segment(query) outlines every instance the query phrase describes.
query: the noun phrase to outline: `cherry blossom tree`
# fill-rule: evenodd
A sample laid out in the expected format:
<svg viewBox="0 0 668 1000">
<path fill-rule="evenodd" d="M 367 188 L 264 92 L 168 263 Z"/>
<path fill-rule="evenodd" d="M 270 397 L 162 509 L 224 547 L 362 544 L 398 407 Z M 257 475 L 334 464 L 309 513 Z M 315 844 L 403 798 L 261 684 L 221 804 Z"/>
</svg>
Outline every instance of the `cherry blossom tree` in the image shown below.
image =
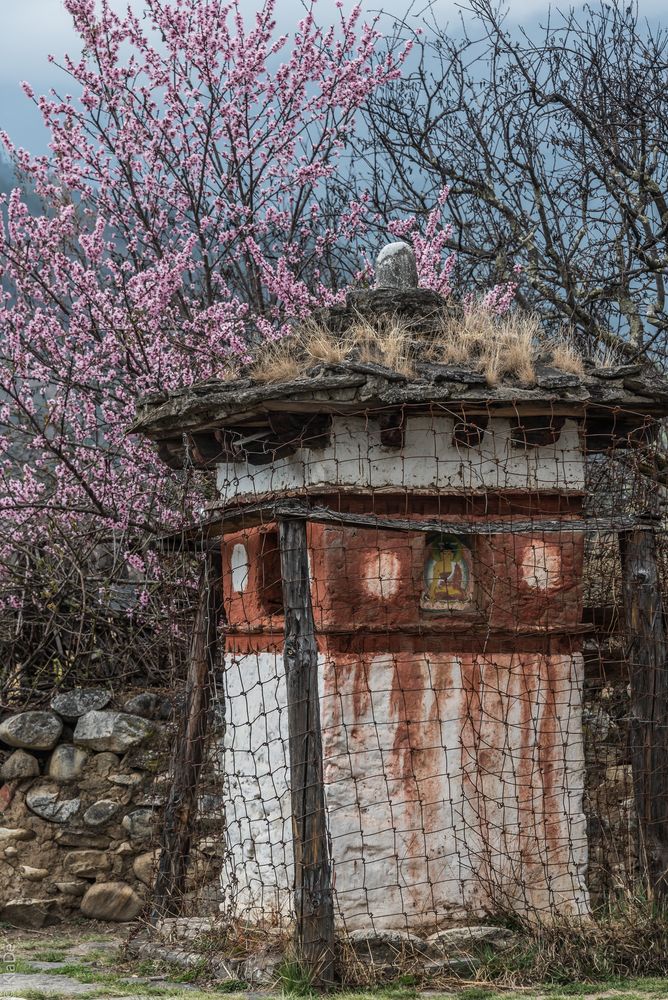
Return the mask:
<svg viewBox="0 0 668 1000">
<path fill-rule="evenodd" d="M 363 23 L 359 6 L 346 15 L 338 2 L 333 25 L 320 26 L 312 0 L 294 31 L 280 35 L 275 24 L 275 0 L 268 0 L 251 19 L 243 19 L 240 3 L 215 0 L 145 0 L 144 12 L 116 13 L 108 0 L 63 0 L 81 40 L 81 57 L 65 58 L 62 68 L 68 92 L 37 97 L 26 82 L 24 91 L 38 105 L 51 136 L 49 156 L 33 156 L 0 136 L 25 184 L 40 200 L 42 212 L 30 212 L 19 188 L 0 203 L 0 421 L 3 427 L 0 485 L 3 607 L 15 609 L 11 630 L 25 629 L 31 599 L 36 617 L 53 607 L 54 622 L 72 597 L 61 581 L 78 579 L 111 538 L 104 560 L 144 578 L 156 572 L 138 541 L 172 528 L 201 506 L 204 487 L 191 475 L 166 474 L 147 443 L 127 435 L 138 395 L 231 374 L 259 340 L 281 336 L 290 323 L 317 306 L 337 300 L 360 266 L 359 244 L 367 215 L 365 195 L 352 202 L 339 193 L 336 176 L 363 104 L 374 91 L 398 75 L 402 59 L 380 55 L 378 27 Z M 56 650 L 61 669 L 85 648 L 92 651 L 95 629 L 80 618 L 68 647 Z M 110 601 L 109 572 L 96 585 L 106 607 L 128 612 L 119 593 Z M 38 575 L 44 592 L 30 598 L 28 582 Z M 42 658 L 57 655 L 47 641 Z M 149 603 L 149 591 L 140 589 L 140 603 Z M 54 564 L 61 582 L 53 589 Z"/>
</svg>

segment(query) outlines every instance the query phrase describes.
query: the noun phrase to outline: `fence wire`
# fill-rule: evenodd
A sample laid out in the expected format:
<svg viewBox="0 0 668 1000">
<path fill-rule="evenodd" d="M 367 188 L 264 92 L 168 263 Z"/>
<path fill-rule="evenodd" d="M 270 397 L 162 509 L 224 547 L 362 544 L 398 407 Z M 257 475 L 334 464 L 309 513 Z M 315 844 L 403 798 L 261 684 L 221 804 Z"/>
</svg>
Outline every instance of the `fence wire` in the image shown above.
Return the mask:
<svg viewBox="0 0 668 1000">
<path fill-rule="evenodd" d="M 638 623 L 630 592 L 648 587 L 633 569 L 629 549 L 644 537 L 665 586 L 663 491 L 652 476 L 654 445 L 649 430 L 585 441 L 576 421 L 554 414 L 531 418 L 486 414 L 467 422 L 441 406 L 426 416 L 405 410 L 392 441 L 383 440 L 377 413 L 336 417 L 329 448 L 312 448 L 300 438 L 286 459 L 228 467 L 221 472 L 223 494 L 266 501 L 250 527 L 227 504 L 221 511 L 224 623 L 220 628 L 219 666 L 212 699 L 219 707 L 219 726 L 209 732 L 207 781 L 217 783 L 217 797 L 201 793 L 199 822 L 209 826 L 190 857 L 192 881 L 201 868 L 220 885 L 216 918 L 227 927 L 284 930 L 322 917 L 322 899 L 298 895 L 306 891 L 299 822 L 314 830 L 310 781 L 323 785 L 326 850 L 310 866 L 327 870 L 336 938 L 358 940 L 386 931 L 410 932 L 425 940 L 454 925 L 508 917 L 531 921 L 596 914 L 617 894 L 663 888 L 647 853 L 656 849 L 657 815 L 637 815 L 659 791 L 656 775 L 644 775 L 639 743 L 661 745 L 666 738 L 662 717 L 638 718 L 644 697 L 633 671 L 665 672 L 665 657 L 647 664 L 642 649 L 655 623 Z M 296 637 L 317 651 L 317 702 L 301 691 L 303 730 L 294 731 L 286 682 L 286 643 L 286 568 L 295 552 L 284 552 L 271 498 L 305 498 L 310 631 Z M 314 730 L 321 744 L 320 769 L 306 760 Z M 302 816 L 295 816 L 295 792 L 303 796 Z M 649 599 L 662 608 L 656 586 Z"/>
<path fill-rule="evenodd" d="M 171 774 L 172 795 L 163 809 L 161 871 L 171 878 L 169 904 L 157 913 L 211 917 L 230 947 L 266 947 L 267 940 L 297 935 L 310 954 L 357 942 L 395 931 L 432 943 L 449 927 L 486 921 L 540 921 L 595 916 L 626 893 L 664 894 L 667 801 L 661 771 L 666 760 L 665 655 L 662 596 L 666 585 L 665 491 L 654 474 L 656 437 L 651 421 L 625 422 L 612 410 L 586 435 L 577 419 L 559 413 L 487 412 L 468 419 L 444 406 L 334 415 L 327 441 L 301 434 L 281 451 L 219 469 L 221 500 L 197 545 L 218 556 L 218 571 L 202 577 L 223 596 L 220 609 L 200 600 L 200 613 L 216 615 L 213 632 L 203 641 L 205 698 L 197 700 L 182 647 L 167 686 L 179 692 Z M 182 555 L 183 572 L 191 569 L 192 552 Z M 304 551 L 293 542 L 303 527 Z M 164 859 L 178 845 L 183 857 Z M 302 686 L 287 681 L 298 670 Z"/>
</svg>

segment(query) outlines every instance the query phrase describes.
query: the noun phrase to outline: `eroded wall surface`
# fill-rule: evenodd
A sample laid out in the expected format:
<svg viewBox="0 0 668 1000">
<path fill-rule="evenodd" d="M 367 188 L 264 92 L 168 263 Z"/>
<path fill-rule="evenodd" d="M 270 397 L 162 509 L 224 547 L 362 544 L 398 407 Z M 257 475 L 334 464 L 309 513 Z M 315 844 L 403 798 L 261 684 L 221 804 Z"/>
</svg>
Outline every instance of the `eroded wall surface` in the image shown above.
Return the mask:
<svg viewBox="0 0 668 1000">
<path fill-rule="evenodd" d="M 321 707 L 326 791 L 338 921 L 349 930 L 369 926 L 430 931 L 454 919 L 511 909 L 538 914 L 587 912 L 587 845 L 582 803 L 584 768 L 581 726 L 581 659 L 580 655 L 410 653 L 347 655 L 321 655 Z M 292 865 L 287 725 L 281 652 L 230 655 L 227 673 L 228 724 L 225 749 L 228 855 L 225 876 L 235 909 L 257 919 L 289 914 Z"/>
<path fill-rule="evenodd" d="M 407 416 L 402 448 L 384 446 L 379 419 L 363 415 L 333 416 L 329 443 L 322 447 L 300 447 L 267 465 L 251 465 L 245 462 L 221 464 L 218 468 L 218 490 L 222 501 L 237 501 L 242 497 L 326 485 L 380 488 L 429 489 L 467 491 L 509 489 L 532 490 L 549 488 L 575 490 L 584 489 L 584 463 L 576 419 L 566 419 L 555 442 L 527 449 L 516 445 L 512 439 L 512 421 L 508 418 L 492 417 L 475 449 L 458 444 L 452 437 L 458 418 L 446 413 Z"/>
<path fill-rule="evenodd" d="M 320 448 L 300 449 L 266 466 L 222 466 L 218 473 L 222 498 L 310 489 L 318 501 L 345 511 L 439 523 L 439 532 L 309 524 L 308 541 L 313 616 L 320 650 L 320 704 L 326 792 L 338 921 L 350 930 L 369 926 L 427 931 L 467 916 L 512 910 L 535 915 L 587 913 L 587 844 L 583 809 L 584 757 L 582 742 L 582 605 L 583 537 L 580 523 L 584 468 L 576 421 L 565 419 L 548 443 L 519 446 L 511 419 L 491 416 L 475 448 L 459 445 L 453 415 L 407 416 L 401 446 L 386 447 L 378 418 L 334 416 L 329 441 Z M 284 678 L 280 559 L 275 524 L 226 535 L 223 554 L 225 606 L 229 625 L 226 683 L 227 727 L 224 752 L 228 854 L 224 876 L 231 907 L 260 920 L 289 915 L 292 862 L 287 719 Z M 516 521 L 535 521 L 535 530 L 515 529 Z"/>
</svg>

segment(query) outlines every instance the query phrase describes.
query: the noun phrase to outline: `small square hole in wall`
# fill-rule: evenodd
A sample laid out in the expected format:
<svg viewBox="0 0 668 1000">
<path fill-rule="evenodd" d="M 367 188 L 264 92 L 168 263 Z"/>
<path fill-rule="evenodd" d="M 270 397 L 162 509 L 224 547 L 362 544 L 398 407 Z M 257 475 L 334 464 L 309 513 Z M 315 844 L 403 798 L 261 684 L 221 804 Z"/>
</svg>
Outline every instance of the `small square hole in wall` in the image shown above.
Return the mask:
<svg viewBox="0 0 668 1000">
<path fill-rule="evenodd" d="M 427 534 L 425 541 L 423 591 L 420 602 L 421 609 L 432 611 L 469 611 L 475 608 L 474 600 L 475 586 L 473 562 L 473 553 L 470 540 L 460 535 L 440 533 Z"/>
<path fill-rule="evenodd" d="M 389 411 L 381 415 L 379 421 L 381 445 L 386 449 L 399 451 L 403 449 L 405 441 L 405 416 L 403 410 Z"/>
<path fill-rule="evenodd" d="M 258 583 L 260 605 L 267 615 L 284 614 L 280 552 L 278 537 L 278 533 L 275 529 L 261 532 L 259 551 L 260 562 Z"/>
<path fill-rule="evenodd" d="M 452 441 L 454 446 L 458 445 L 472 448 L 479 447 L 482 442 L 484 432 L 488 425 L 489 418 L 485 415 L 472 415 L 464 419 L 455 423 L 453 430 Z"/>
<path fill-rule="evenodd" d="M 556 444 L 560 436 L 565 423 L 565 417 L 546 414 L 534 416 L 523 416 L 511 424 L 511 440 L 514 446 L 524 448 L 546 446 Z"/>
</svg>

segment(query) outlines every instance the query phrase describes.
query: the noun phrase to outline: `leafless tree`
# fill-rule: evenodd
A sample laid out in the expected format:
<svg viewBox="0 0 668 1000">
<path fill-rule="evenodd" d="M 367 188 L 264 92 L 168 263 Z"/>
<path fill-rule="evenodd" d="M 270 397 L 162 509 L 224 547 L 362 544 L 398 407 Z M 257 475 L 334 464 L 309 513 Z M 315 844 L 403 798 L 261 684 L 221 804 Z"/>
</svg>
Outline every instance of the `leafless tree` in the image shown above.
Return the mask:
<svg viewBox="0 0 668 1000">
<path fill-rule="evenodd" d="M 490 278 L 507 279 L 514 264 L 522 264 L 524 275 L 520 292 L 521 303 L 539 311 L 549 324 L 573 327 L 591 351 L 609 350 L 626 357 L 644 353 L 660 358 L 668 354 L 668 310 L 665 285 L 668 257 L 668 33 L 640 19 L 636 8 L 604 4 L 565 14 L 551 13 L 536 32 L 508 30 L 502 13 L 488 0 L 469 0 L 470 13 L 455 36 L 439 25 L 433 11 L 426 32 L 413 34 L 415 59 L 409 73 L 372 98 L 367 108 L 368 138 L 363 149 L 365 178 L 372 178 L 375 207 L 384 218 L 407 212 L 427 213 L 442 185 L 450 185 L 449 207 L 454 224 L 451 245 L 459 254 L 460 287 L 482 287 Z M 407 20 L 397 28 L 396 43 L 412 31 Z"/>
</svg>

